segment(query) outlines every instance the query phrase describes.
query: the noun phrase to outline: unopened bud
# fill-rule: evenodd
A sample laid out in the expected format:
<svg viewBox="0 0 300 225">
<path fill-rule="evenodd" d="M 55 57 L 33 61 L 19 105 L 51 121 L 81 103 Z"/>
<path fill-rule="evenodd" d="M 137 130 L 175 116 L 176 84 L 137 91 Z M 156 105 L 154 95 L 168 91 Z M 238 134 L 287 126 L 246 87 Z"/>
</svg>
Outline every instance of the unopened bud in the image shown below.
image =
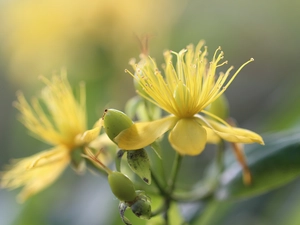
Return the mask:
<svg viewBox="0 0 300 225">
<path fill-rule="evenodd" d="M 207 110 L 208 111 L 213 114 L 224 120 L 226 120 L 229 116 L 229 107 L 227 99 L 225 95 L 223 94 L 215 100 L 209 107 Z"/>
<path fill-rule="evenodd" d="M 130 207 L 133 213 L 138 217 L 142 219 L 150 219 L 151 217 L 151 203 L 148 197 L 144 195 L 140 194 L 138 197 L 138 198 Z"/>
<path fill-rule="evenodd" d="M 142 78 L 136 77 L 135 76 L 134 82 L 134 86 L 136 90 L 141 96 L 145 96 L 147 97 L 149 96 L 142 86 L 141 85 L 140 81 L 138 81 Z"/>
<path fill-rule="evenodd" d="M 131 119 L 124 113 L 120 111 L 113 109 L 106 109 L 104 114 L 103 117 L 104 122 L 104 126 L 106 133 L 111 140 L 116 143 L 114 139 L 120 132 L 130 127 L 133 123 Z"/>
<path fill-rule="evenodd" d="M 135 190 L 134 186 L 132 182 L 127 176 L 122 173 L 116 171 L 112 171 L 108 176 L 108 181 L 112 191 L 115 196 L 121 201 L 127 202 L 131 202 L 134 201 L 137 195 L 135 191 Z"/>
<path fill-rule="evenodd" d="M 136 68 L 135 67 L 134 80 L 134 86 L 138 93 L 142 96 L 147 97 L 149 96 L 147 92 L 144 89 L 144 88 L 141 83 L 141 79 L 144 79 L 145 75 L 144 72 L 145 68 L 147 70 L 151 70 L 151 62 L 150 64 L 149 59 L 146 55 L 142 54 L 141 57 L 141 59 L 138 64 Z"/>
</svg>

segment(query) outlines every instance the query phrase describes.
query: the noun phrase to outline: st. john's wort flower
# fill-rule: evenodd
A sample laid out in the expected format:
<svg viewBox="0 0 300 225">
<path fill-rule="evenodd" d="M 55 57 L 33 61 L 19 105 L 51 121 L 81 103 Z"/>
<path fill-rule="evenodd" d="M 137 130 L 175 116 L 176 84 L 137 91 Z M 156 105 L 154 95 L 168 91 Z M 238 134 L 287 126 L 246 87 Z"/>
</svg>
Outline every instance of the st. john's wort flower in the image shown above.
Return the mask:
<svg viewBox="0 0 300 225">
<path fill-rule="evenodd" d="M 201 153 L 210 137 L 207 135 L 214 134 L 227 141 L 241 143 L 264 143 L 260 135 L 248 130 L 233 127 L 217 116 L 205 110 L 208 106 L 221 96 L 244 66 L 254 60 L 251 59 L 245 63 L 229 78 L 229 74 L 233 67 L 231 67 L 224 73 L 216 74 L 217 68 L 228 62 L 220 62 L 223 58 L 223 52 L 218 48 L 215 52 L 210 63 L 207 57 L 207 46 L 201 52 L 204 42 L 200 41 L 196 48 L 191 45 L 177 53 L 172 51 L 166 51 L 164 54 L 165 61 L 164 72 L 164 77 L 151 57 L 143 57 L 141 63 L 134 65 L 135 73 L 130 73 L 140 86 L 137 92 L 143 97 L 169 113 L 171 115 L 155 121 L 135 123 L 129 128 L 120 133 L 115 139 L 121 149 L 129 150 L 140 149 L 152 143 L 159 137 L 170 130 L 169 137 L 169 141 L 173 148 L 179 153 L 183 155 L 196 155 Z M 174 54 L 178 59 L 174 67 L 172 60 Z"/>
<path fill-rule="evenodd" d="M 14 104 L 21 114 L 20 119 L 21 121 L 34 137 L 53 146 L 50 150 L 43 151 L 26 158 L 14 160 L 12 162 L 1 175 L 1 187 L 13 189 L 24 186 L 17 199 L 22 202 L 31 196 L 40 191 L 55 181 L 62 172 L 71 161 L 71 155 L 72 151 L 79 147 L 90 144 L 98 135 L 101 128 L 101 121 L 97 122 L 92 130 L 87 130 L 86 121 L 85 84 L 81 83 L 79 89 L 79 102 L 74 96 L 71 88 L 68 82 L 66 74 L 63 72 L 61 76 L 53 76 L 52 80 L 41 77 L 46 86 L 42 91 L 40 100 L 37 98 L 32 98 L 31 106 L 20 91 L 17 95 L 18 100 Z"/>
</svg>

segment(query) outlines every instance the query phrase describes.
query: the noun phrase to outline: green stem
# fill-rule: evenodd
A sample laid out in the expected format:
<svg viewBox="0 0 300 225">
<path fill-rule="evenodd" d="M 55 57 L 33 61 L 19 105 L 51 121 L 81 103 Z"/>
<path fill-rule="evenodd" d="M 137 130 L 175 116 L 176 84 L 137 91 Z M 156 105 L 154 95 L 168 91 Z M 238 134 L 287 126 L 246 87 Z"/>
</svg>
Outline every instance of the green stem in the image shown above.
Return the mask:
<svg viewBox="0 0 300 225">
<path fill-rule="evenodd" d="M 225 143 L 222 139 L 218 144 L 217 152 L 216 161 L 219 172 L 222 172 L 223 171 L 225 166 L 224 163 L 224 157 Z"/>
<path fill-rule="evenodd" d="M 108 175 L 109 173 L 109 172 L 105 170 L 101 167 L 97 165 L 94 164 L 91 160 L 87 159 L 86 162 L 86 164 L 89 169 L 102 175 Z"/>
<path fill-rule="evenodd" d="M 169 194 L 161 184 L 153 171 L 151 172 L 152 180 L 155 184 L 157 187 L 159 191 L 161 196 L 163 196 L 165 200 L 164 202 L 158 209 L 151 213 L 151 217 L 157 216 L 158 215 L 162 213 L 167 211 L 168 207 L 167 203 L 167 199 L 171 198 Z"/>
<path fill-rule="evenodd" d="M 111 170 L 98 159 L 98 155 L 102 152 L 96 150 L 92 148 L 86 147 L 84 151 L 85 151 L 85 154 L 80 155 L 84 158 L 88 159 L 91 163 L 88 165 L 92 166 L 97 169 L 101 171 L 101 169 L 107 173 L 108 176 L 111 172 L 112 174 L 112 170 Z M 97 153 L 94 153 L 95 152 Z"/>
<path fill-rule="evenodd" d="M 163 196 L 169 196 L 168 192 L 165 190 L 165 189 L 160 183 L 154 172 L 152 170 L 151 175 L 152 179 L 155 184 L 159 190 L 160 194 Z"/>
<path fill-rule="evenodd" d="M 165 200 L 162 206 L 161 206 L 155 211 L 151 214 L 151 217 L 153 217 L 164 212 L 166 212 L 165 217 L 165 221 L 167 225 L 169 224 L 168 210 L 172 201 L 175 200 L 172 195 L 172 194 L 174 190 L 178 174 L 182 159 L 182 157 L 180 154 L 176 153 L 174 161 L 171 172 L 170 179 L 169 179 L 167 188 L 164 188 L 161 184 L 153 171 L 151 172 L 153 182 L 154 182 L 157 187 L 158 188 L 161 195 Z"/>
<path fill-rule="evenodd" d="M 182 159 L 182 156 L 178 153 L 176 152 L 175 158 L 174 161 L 172 168 L 170 177 L 168 183 L 168 189 L 167 189 L 169 194 L 172 194 L 175 187 L 176 181 L 178 174 Z"/>
<path fill-rule="evenodd" d="M 169 218 L 168 211 L 170 207 L 170 205 L 173 199 L 172 196 L 173 192 L 175 188 L 176 181 L 178 176 L 178 174 L 182 160 L 182 156 L 178 153 L 176 151 L 174 162 L 171 170 L 171 174 L 168 183 L 167 191 L 168 195 L 165 196 L 165 202 L 166 212 L 164 217 L 166 225 L 169 225 Z"/>
<path fill-rule="evenodd" d="M 208 186 L 203 186 L 199 188 L 191 190 L 187 192 L 181 193 L 170 193 L 170 198 L 175 201 L 180 202 L 194 202 L 206 200 L 206 199 L 210 199 L 213 194 L 215 189 L 216 189 L 218 183 L 217 180 L 214 182 L 210 182 Z M 217 173 L 214 175 L 217 176 L 224 170 L 225 165 L 224 164 L 224 157 L 225 143 L 223 140 L 218 143 L 217 148 L 216 163 L 217 169 Z"/>
<path fill-rule="evenodd" d="M 172 200 L 168 198 L 164 200 L 166 201 L 165 202 L 166 212 L 164 216 L 165 221 L 165 225 L 169 225 L 169 216 L 168 211 L 170 207 L 171 201 Z"/>
</svg>

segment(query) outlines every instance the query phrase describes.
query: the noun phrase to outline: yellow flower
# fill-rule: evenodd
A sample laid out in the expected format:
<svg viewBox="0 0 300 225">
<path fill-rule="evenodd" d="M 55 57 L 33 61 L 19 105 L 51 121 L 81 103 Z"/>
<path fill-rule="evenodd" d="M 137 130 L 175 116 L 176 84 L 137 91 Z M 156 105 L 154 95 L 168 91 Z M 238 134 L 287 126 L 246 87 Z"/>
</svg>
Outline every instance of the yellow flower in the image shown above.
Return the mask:
<svg viewBox="0 0 300 225">
<path fill-rule="evenodd" d="M 46 85 L 41 94 L 42 105 L 37 98 L 33 98 L 30 106 L 22 93 L 18 93 L 18 100 L 14 105 L 21 113 L 21 121 L 28 129 L 33 136 L 53 146 L 50 150 L 47 150 L 26 158 L 15 160 L 12 163 L 1 176 L 1 187 L 12 189 L 25 186 L 17 198 L 22 202 L 32 195 L 42 190 L 56 180 L 71 160 L 71 153 L 75 148 L 86 145 L 93 141 L 99 134 L 101 127 L 101 121 L 97 122 L 92 130 L 86 130 L 86 117 L 85 88 L 84 83 L 80 84 L 79 95 L 79 102 L 75 99 L 65 73 L 62 73 L 61 77 L 55 76 L 50 81 L 42 76 L 42 80 Z"/>
<path fill-rule="evenodd" d="M 0 6 L 0 28 L 1 50 L 2 55 L 8 62 L 7 67 L 10 71 L 8 74 L 11 81 L 23 85 L 30 82 L 35 78 L 31 74 L 38 74 L 49 70 L 61 62 L 76 63 L 79 56 L 81 56 L 87 47 L 94 46 L 107 48 L 112 56 L 112 60 L 121 60 L 124 55 L 118 53 L 127 51 L 136 47 L 136 43 L 132 39 L 133 33 L 142 34 L 146 32 L 155 33 L 158 29 L 162 36 L 168 34 L 183 10 L 185 5 L 185 1 L 178 1 L 175 5 L 173 0 L 146 0 L 142 1 L 138 0 L 123 1 L 117 0 L 92 0 L 88 1 L 58 0 L 28 0 L 24 1 L 7 1 Z"/>
<path fill-rule="evenodd" d="M 196 48 L 191 45 L 177 53 L 172 51 L 168 51 L 164 52 L 165 62 L 164 70 L 165 76 L 164 78 L 152 58 L 148 57 L 142 59 L 142 63 L 135 65 L 135 74 L 130 73 L 143 89 L 143 91 L 137 91 L 141 96 L 163 109 L 171 115 L 155 121 L 136 123 L 129 128 L 120 133 L 115 139 L 120 148 L 128 150 L 139 149 L 152 143 L 159 137 L 169 130 L 169 141 L 173 148 L 179 153 L 183 155 L 196 155 L 201 153 L 208 141 L 213 141 L 216 139 L 212 135 L 217 135 L 221 138 L 230 142 L 245 143 L 258 143 L 263 144 L 262 138 L 257 134 L 248 130 L 232 127 L 220 118 L 212 114 L 204 109 L 221 96 L 237 75 L 244 66 L 254 60 L 251 59 L 242 65 L 229 80 L 227 79 L 233 67 L 230 67 L 225 73 L 221 73 L 217 77 L 216 69 L 228 62 L 220 62 L 223 58 L 223 52 L 218 48 L 215 52 L 210 63 L 206 57 L 208 48 L 204 47 L 204 51 L 200 51 L 204 44 L 201 40 Z M 172 54 L 177 55 L 177 62 L 175 67 L 172 62 Z M 206 114 L 205 118 L 198 113 Z"/>
</svg>

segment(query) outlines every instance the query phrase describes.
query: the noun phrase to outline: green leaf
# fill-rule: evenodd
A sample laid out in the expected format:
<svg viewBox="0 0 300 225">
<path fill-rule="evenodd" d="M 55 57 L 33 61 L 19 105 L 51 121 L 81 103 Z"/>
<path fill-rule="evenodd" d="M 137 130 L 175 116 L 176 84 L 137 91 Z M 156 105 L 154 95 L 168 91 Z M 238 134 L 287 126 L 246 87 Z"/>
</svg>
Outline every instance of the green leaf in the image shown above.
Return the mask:
<svg viewBox="0 0 300 225">
<path fill-rule="evenodd" d="M 144 149 L 141 149 L 137 150 L 127 151 L 127 161 L 129 165 L 133 172 L 137 174 L 145 183 L 150 184 L 151 184 L 151 177 L 150 164 L 150 160 L 148 156 L 146 151 Z"/>
<path fill-rule="evenodd" d="M 237 161 L 229 160 L 224 171 L 221 175 L 220 181 L 220 186 L 216 192 L 216 196 L 218 199 L 241 198 L 249 197 L 266 192 L 285 184 L 291 181 L 300 175 L 300 132 L 276 133 L 264 138 L 265 142 L 265 146 L 254 145 L 247 149 L 245 149 L 248 165 L 252 174 L 253 181 L 250 186 L 245 186 L 243 183 L 243 175 L 241 166 L 239 165 Z"/>
<path fill-rule="evenodd" d="M 187 223 L 184 223 L 184 220 L 181 213 L 180 214 L 180 210 L 177 203 L 172 203 L 168 212 L 169 214 L 170 220 L 170 224 L 175 225 L 183 225 Z"/>
<path fill-rule="evenodd" d="M 193 218 L 189 221 L 189 225 L 209 225 L 224 224 L 223 221 L 225 217 L 226 219 L 225 215 L 228 215 L 230 210 L 234 205 L 234 204 L 235 203 L 231 202 L 210 201 L 206 202 L 205 207 L 200 208 L 196 213 Z"/>
</svg>

